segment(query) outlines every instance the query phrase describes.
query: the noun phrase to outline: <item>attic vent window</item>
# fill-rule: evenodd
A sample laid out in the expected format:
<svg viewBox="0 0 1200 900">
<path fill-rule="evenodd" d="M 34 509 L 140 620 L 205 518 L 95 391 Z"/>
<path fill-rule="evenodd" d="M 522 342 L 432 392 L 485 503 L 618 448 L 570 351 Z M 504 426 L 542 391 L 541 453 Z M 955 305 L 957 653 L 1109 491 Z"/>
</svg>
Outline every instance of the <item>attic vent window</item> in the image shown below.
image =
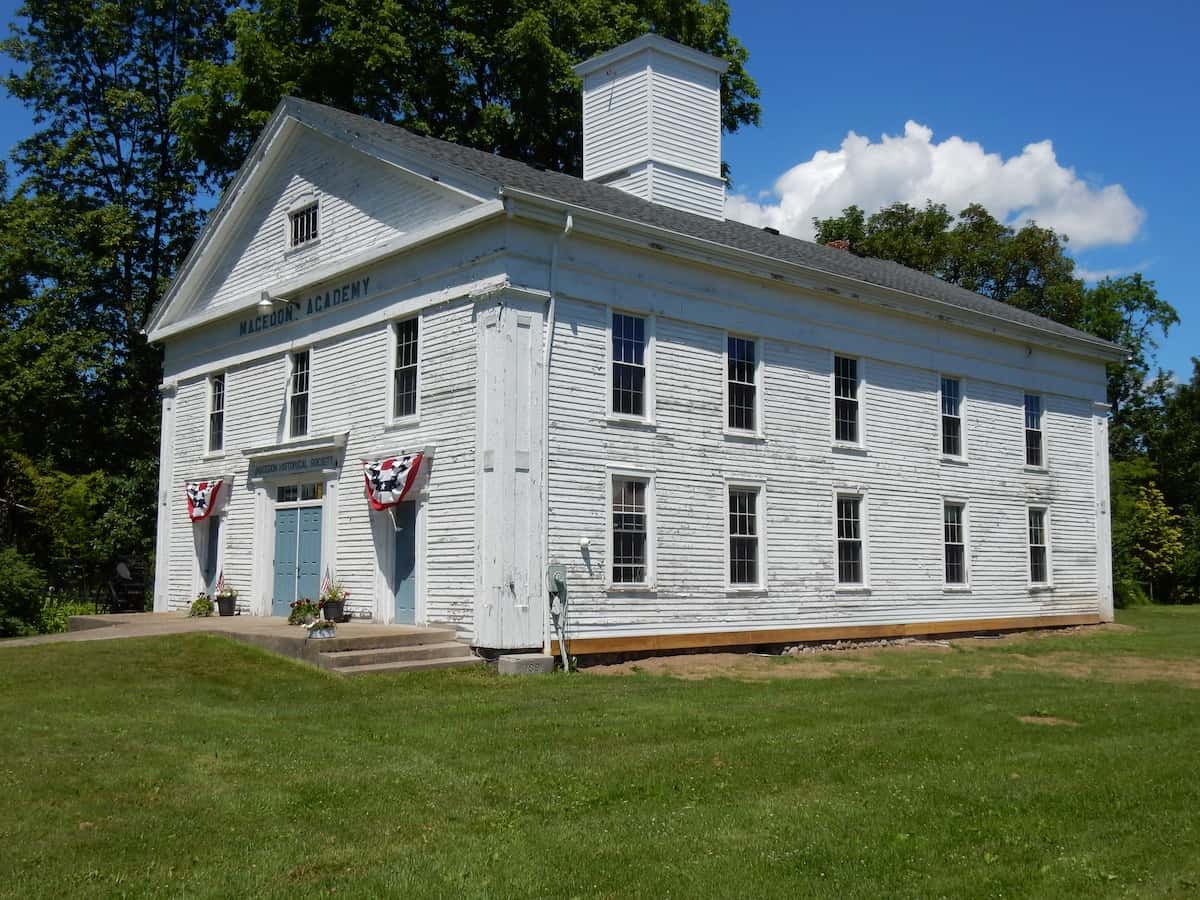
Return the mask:
<svg viewBox="0 0 1200 900">
<path fill-rule="evenodd" d="M 318 238 L 318 203 L 314 201 L 289 213 L 290 233 L 290 247 L 295 248 L 314 241 Z"/>
</svg>

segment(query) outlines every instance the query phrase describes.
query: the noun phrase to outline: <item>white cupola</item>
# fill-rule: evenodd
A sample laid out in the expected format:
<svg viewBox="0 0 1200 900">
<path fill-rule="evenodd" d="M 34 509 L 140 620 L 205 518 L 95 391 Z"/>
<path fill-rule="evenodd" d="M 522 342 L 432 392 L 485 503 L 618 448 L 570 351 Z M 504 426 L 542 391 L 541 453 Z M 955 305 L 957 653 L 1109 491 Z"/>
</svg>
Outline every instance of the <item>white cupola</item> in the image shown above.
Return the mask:
<svg viewBox="0 0 1200 900">
<path fill-rule="evenodd" d="M 728 67 L 728 62 L 653 34 L 647 34 L 573 67 L 583 81 L 583 178 L 616 187 L 652 202 L 716 219 L 724 218 L 725 186 L 721 176 L 721 116 L 720 77 Z"/>
</svg>

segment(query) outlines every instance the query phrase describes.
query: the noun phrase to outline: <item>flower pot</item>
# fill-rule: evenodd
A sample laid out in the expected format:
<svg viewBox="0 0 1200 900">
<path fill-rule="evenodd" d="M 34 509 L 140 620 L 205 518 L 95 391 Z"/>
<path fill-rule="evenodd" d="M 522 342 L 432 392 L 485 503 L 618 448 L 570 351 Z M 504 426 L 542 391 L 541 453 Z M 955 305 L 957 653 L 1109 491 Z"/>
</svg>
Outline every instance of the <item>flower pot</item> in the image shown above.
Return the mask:
<svg viewBox="0 0 1200 900">
<path fill-rule="evenodd" d="M 228 598 L 217 598 L 217 603 L 220 616 L 234 616 L 236 613 L 236 598 L 230 597 Z"/>
<path fill-rule="evenodd" d="M 328 639 L 336 636 L 336 629 L 332 627 L 325 627 L 323 628 L 316 628 L 310 629 L 308 635 L 309 639 Z"/>
<path fill-rule="evenodd" d="M 344 611 L 345 601 L 341 600 L 326 600 L 323 607 L 324 617 L 331 622 L 340 622 L 344 616 Z"/>
</svg>

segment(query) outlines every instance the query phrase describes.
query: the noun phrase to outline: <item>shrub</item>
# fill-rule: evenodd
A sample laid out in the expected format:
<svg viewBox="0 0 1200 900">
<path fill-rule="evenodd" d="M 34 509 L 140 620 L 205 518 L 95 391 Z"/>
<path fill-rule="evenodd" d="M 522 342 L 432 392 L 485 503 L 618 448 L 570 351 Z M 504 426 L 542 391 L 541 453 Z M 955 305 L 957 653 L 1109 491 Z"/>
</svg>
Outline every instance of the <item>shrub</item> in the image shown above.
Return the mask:
<svg viewBox="0 0 1200 900">
<path fill-rule="evenodd" d="M 39 633 L 46 634 L 67 632 L 70 616 L 95 614 L 94 604 L 75 601 L 64 600 L 51 596 L 44 599 L 37 618 L 36 629 Z"/>
<path fill-rule="evenodd" d="M 208 617 L 213 615 L 214 607 L 214 603 L 207 593 L 201 592 L 192 603 L 188 613 L 189 617 Z"/>
<path fill-rule="evenodd" d="M 12 547 L 0 548 L 0 637 L 30 634 L 36 630 L 38 617 L 47 589 L 46 579 L 41 571 L 25 556 Z"/>
</svg>

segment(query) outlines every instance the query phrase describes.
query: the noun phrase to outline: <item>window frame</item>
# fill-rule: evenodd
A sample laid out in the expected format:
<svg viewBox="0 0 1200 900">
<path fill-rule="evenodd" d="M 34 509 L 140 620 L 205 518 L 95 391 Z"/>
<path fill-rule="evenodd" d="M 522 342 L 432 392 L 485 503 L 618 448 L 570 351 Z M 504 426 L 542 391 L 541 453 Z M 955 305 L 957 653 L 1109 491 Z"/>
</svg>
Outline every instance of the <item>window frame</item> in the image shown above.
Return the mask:
<svg viewBox="0 0 1200 900">
<path fill-rule="evenodd" d="M 834 350 L 830 352 L 828 372 L 829 383 L 830 435 L 831 445 L 834 450 L 865 451 L 867 446 L 866 441 L 865 416 L 866 391 L 865 362 L 863 357 Z M 837 378 L 836 367 L 838 358 L 855 361 L 856 367 L 856 430 L 857 440 L 853 441 L 840 440 L 837 436 Z"/>
<path fill-rule="evenodd" d="M 228 374 L 226 370 L 210 374 L 205 382 L 207 398 L 206 403 L 205 457 L 210 458 L 222 457 L 225 453 L 226 411 L 228 404 Z M 220 442 L 218 447 L 213 447 L 213 418 L 216 414 L 221 416 Z M 214 399 L 215 389 L 218 382 L 221 386 L 221 407 L 219 411 L 214 408 Z"/>
<path fill-rule="evenodd" d="M 425 324 L 423 312 L 417 312 L 412 315 L 404 316 L 390 320 L 388 324 L 387 361 L 387 380 L 385 422 L 385 427 L 402 427 L 419 423 L 422 409 L 422 391 Z M 396 416 L 396 377 L 399 347 L 399 328 L 403 323 L 415 320 L 417 329 L 416 390 L 414 413 L 402 416 Z"/>
<path fill-rule="evenodd" d="M 306 192 L 289 205 L 285 211 L 284 220 L 284 251 L 286 255 L 303 251 L 320 244 L 322 235 L 323 215 L 323 205 L 320 193 Z M 297 244 L 292 243 L 293 223 L 296 217 L 310 209 L 315 209 L 316 216 L 315 223 L 316 236 Z"/>
<path fill-rule="evenodd" d="M 1022 420 L 1023 458 L 1024 467 L 1027 471 L 1036 472 L 1046 472 L 1049 468 L 1049 460 L 1046 421 L 1047 406 L 1044 394 L 1025 389 L 1022 396 L 1022 402 L 1020 406 Z M 1035 431 L 1039 434 L 1040 462 L 1036 464 L 1029 462 L 1028 445 L 1029 431 Z M 1027 398 L 1036 398 L 1039 405 L 1037 430 L 1028 428 Z"/>
<path fill-rule="evenodd" d="M 312 435 L 314 348 L 306 347 L 292 350 L 287 354 L 285 397 L 284 440 L 304 440 Z M 305 430 L 301 433 L 295 433 L 294 428 L 293 410 L 294 386 L 297 358 L 302 355 L 307 355 L 307 370 L 308 378 L 305 394 L 306 398 L 305 413 Z"/>
<path fill-rule="evenodd" d="M 938 376 L 937 399 L 938 431 L 939 453 L 943 461 L 955 463 L 968 463 L 968 446 L 965 380 L 958 375 L 941 372 Z M 944 384 L 947 380 L 956 382 L 958 386 L 958 412 L 957 417 L 959 424 L 959 454 L 950 454 L 945 451 L 945 415 L 943 410 Z"/>
<path fill-rule="evenodd" d="M 949 593 L 960 592 L 965 593 L 971 591 L 971 580 L 972 568 L 970 560 L 970 505 L 966 499 L 958 496 L 942 496 L 942 573 L 943 590 Z M 945 536 L 946 516 L 946 509 L 951 506 L 957 506 L 961 511 L 961 545 L 963 549 L 963 582 L 951 582 L 946 579 L 946 563 L 947 559 L 946 548 L 950 545 Z"/>
<path fill-rule="evenodd" d="M 1054 589 L 1053 578 L 1051 524 L 1052 520 L 1050 507 L 1046 504 L 1031 503 L 1026 505 L 1026 511 L 1024 519 L 1026 556 L 1026 575 L 1028 588 L 1032 591 L 1042 591 Z M 1035 546 L 1043 547 L 1045 560 L 1045 581 L 1034 581 L 1032 575 L 1033 550 Z M 1030 514 L 1039 510 L 1042 514 L 1043 545 L 1032 544 Z"/>
<path fill-rule="evenodd" d="M 606 306 L 605 349 L 605 414 L 607 421 L 615 424 L 654 425 L 656 421 L 655 361 L 656 351 L 656 316 L 619 307 Z M 617 315 L 639 318 L 644 321 L 643 367 L 645 372 L 643 387 L 643 404 L 644 414 L 640 416 L 617 412 L 613 405 L 613 373 L 616 362 L 613 355 L 613 318 Z"/>
<path fill-rule="evenodd" d="M 724 579 L 726 592 L 731 594 L 766 593 L 768 584 L 767 561 L 767 494 L 765 482 L 740 479 L 728 479 L 724 482 L 721 505 L 724 551 Z M 756 495 L 755 507 L 756 541 L 756 570 L 757 580 L 753 582 L 733 582 L 731 578 L 732 555 L 731 546 L 733 535 L 730 530 L 729 511 L 730 494 L 734 491 L 751 492 Z"/>
<path fill-rule="evenodd" d="M 655 473 L 651 471 L 620 467 L 610 467 L 605 470 L 606 481 L 605 500 L 605 571 L 604 582 L 606 592 L 614 595 L 651 593 L 657 589 L 657 529 Z M 639 481 L 645 484 L 646 547 L 645 578 L 642 582 L 618 582 L 613 580 L 614 552 L 613 508 L 615 496 L 615 483 L 617 479 Z"/>
<path fill-rule="evenodd" d="M 870 526 L 869 514 L 868 491 L 865 486 L 858 484 L 836 484 L 833 488 L 831 498 L 832 575 L 836 593 L 869 593 L 871 589 L 871 579 L 869 530 Z M 838 503 L 841 498 L 856 498 L 859 502 L 858 512 L 861 552 L 862 578 L 861 582 L 841 582 L 840 577 L 840 538 L 838 526 Z"/>
<path fill-rule="evenodd" d="M 764 405 L 764 341 L 759 337 L 743 332 L 723 331 L 721 362 L 722 403 L 721 414 L 724 435 L 728 437 L 765 440 Z M 754 407 L 754 429 L 733 428 L 729 423 L 730 384 L 729 371 L 729 339 L 745 340 L 753 345 L 755 354 L 754 375 L 755 402 Z"/>
</svg>

